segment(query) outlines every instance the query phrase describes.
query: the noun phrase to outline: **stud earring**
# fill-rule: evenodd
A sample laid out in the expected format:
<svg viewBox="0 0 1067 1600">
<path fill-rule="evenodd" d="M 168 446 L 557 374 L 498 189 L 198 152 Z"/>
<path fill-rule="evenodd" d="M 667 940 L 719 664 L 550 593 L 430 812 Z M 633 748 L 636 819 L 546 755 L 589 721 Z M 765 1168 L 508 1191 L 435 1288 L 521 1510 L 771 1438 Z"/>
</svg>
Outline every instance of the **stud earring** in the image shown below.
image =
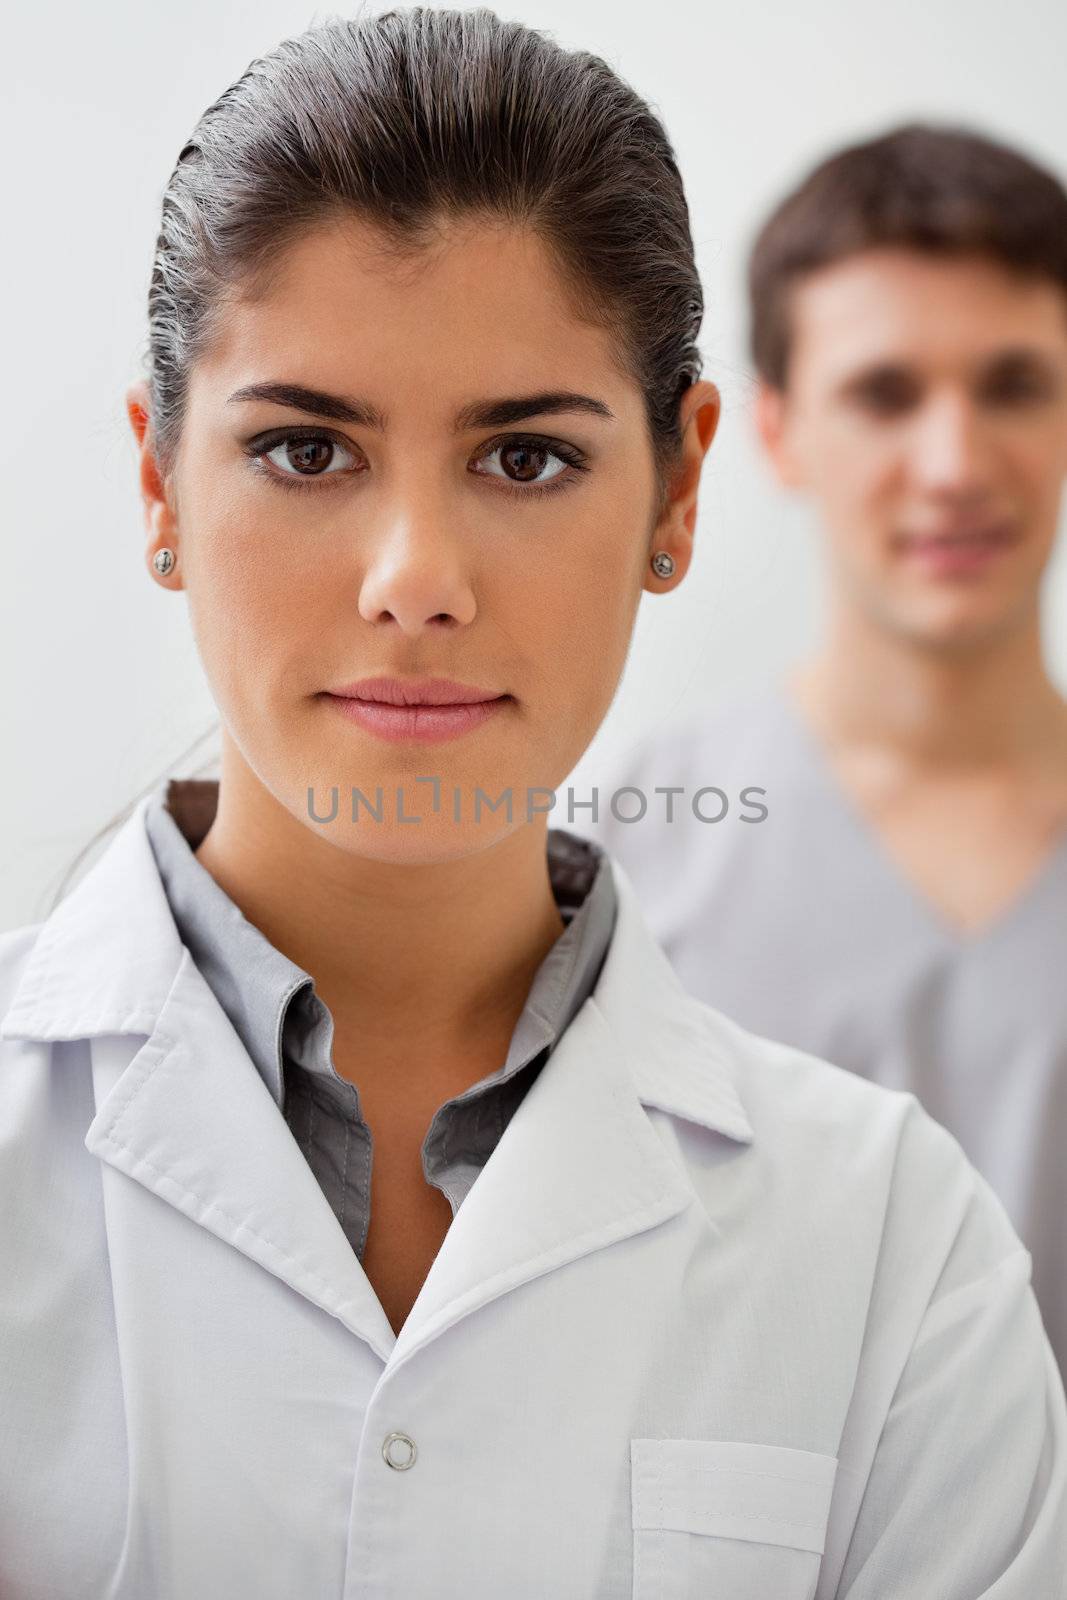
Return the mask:
<svg viewBox="0 0 1067 1600">
<path fill-rule="evenodd" d="M 157 551 L 152 558 L 154 568 L 160 575 L 165 576 L 170 572 L 176 563 L 175 553 L 169 548 L 164 547 Z"/>
<path fill-rule="evenodd" d="M 673 558 L 667 551 L 657 551 L 651 559 L 651 565 L 657 576 L 664 578 L 670 577 L 675 569 L 675 563 Z"/>
</svg>

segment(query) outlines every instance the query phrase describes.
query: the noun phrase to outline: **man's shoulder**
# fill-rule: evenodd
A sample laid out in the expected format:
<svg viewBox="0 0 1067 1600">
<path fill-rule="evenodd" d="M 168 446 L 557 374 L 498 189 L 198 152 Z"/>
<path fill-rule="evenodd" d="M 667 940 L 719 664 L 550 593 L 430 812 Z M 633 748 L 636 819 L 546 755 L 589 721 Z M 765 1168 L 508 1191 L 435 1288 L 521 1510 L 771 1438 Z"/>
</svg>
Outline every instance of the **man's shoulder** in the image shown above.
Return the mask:
<svg viewBox="0 0 1067 1600">
<path fill-rule="evenodd" d="M 609 751 L 597 765 L 595 779 L 598 801 L 596 822 L 579 819 L 575 830 L 592 835 L 621 855 L 622 860 L 657 865 L 659 832 L 657 824 L 668 820 L 685 824 L 689 836 L 704 841 L 709 831 L 706 823 L 721 820 L 724 806 L 731 815 L 745 816 L 745 808 L 760 804 L 747 793 L 761 794 L 764 777 L 774 770 L 781 741 L 783 711 L 777 690 L 771 687 L 656 727 L 621 748 Z"/>
<path fill-rule="evenodd" d="M 780 688 L 774 684 L 711 704 L 706 709 L 693 709 L 647 731 L 618 753 L 611 765 L 614 773 L 621 776 L 628 771 L 643 770 L 667 757 L 676 762 L 707 761 L 725 761 L 752 748 L 761 747 L 768 737 L 772 737 L 782 714 L 783 706 Z"/>
</svg>

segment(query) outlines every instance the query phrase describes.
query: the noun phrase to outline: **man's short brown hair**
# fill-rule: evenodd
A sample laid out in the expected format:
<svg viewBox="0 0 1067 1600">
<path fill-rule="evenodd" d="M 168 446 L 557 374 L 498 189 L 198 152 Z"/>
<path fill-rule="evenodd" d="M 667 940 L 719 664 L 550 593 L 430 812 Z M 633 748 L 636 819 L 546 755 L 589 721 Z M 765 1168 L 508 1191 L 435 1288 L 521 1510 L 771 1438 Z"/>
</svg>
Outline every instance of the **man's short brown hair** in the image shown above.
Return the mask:
<svg viewBox="0 0 1067 1600">
<path fill-rule="evenodd" d="M 790 302 L 793 289 L 807 274 L 870 248 L 898 246 L 937 256 L 983 256 L 1025 277 L 1054 280 L 1067 295 L 1067 191 L 1057 177 L 1020 151 L 965 128 L 913 123 L 839 151 L 819 164 L 776 208 L 758 233 L 749 257 L 750 354 L 761 377 L 783 390 L 787 383 L 791 337 Z"/>
</svg>

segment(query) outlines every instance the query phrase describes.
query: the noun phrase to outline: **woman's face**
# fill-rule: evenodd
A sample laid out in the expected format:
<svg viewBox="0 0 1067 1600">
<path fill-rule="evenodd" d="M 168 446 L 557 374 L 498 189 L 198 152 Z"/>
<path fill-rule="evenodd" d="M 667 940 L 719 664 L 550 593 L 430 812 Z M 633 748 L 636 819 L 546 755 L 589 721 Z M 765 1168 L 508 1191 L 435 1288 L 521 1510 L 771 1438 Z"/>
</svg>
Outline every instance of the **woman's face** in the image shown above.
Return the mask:
<svg viewBox="0 0 1067 1600">
<path fill-rule="evenodd" d="M 214 343 L 192 369 L 182 437 L 167 495 L 151 512 L 152 549 L 168 543 L 179 556 L 168 586 L 185 588 L 200 655 L 228 735 L 248 768 L 290 813 L 343 847 L 383 859 L 445 859 L 511 832 L 562 783 L 594 735 L 619 684 L 641 589 L 666 590 L 684 576 L 692 533 L 699 462 L 718 421 L 717 392 L 706 383 L 687 394 L 684 416 L 705 405 L 687 450 L 689 488 L 655 525 L 656 483 L 641 390 L 617 369 L 611 335 L 578 319 L 545 248 L 534 234 L 482 224 L 448 228 L 427 252 L 398 266 L 369 227 L 350 220 L 309 234 L 285 256 L 283 272 L 265 299 L 232 301 Z M 441 737 L 431 713 L 400 713 L 429 738 L 387 736 L 336 690 L 375 677 L 450 679 L 483 691 L 498 702 L 466 731 Z M 649 555 L 661 547 L 675 555 L 676 575 L 666 583 L 650 572 Z M 363 805 L 352 824 L 352 789 L 379 806 L 380 822 Z M 551 821 L 567 826 L 564 790 Z"/>
</svg>

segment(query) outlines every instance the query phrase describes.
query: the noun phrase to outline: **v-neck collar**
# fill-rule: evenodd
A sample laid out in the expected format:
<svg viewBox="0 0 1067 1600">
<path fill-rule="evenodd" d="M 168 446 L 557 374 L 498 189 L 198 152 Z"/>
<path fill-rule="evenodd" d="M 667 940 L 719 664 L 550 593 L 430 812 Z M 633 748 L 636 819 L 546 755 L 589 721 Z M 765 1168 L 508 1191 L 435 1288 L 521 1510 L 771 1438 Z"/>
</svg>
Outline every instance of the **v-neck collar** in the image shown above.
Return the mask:
<svg viewBox="0 0 1067 1600">
<path fill-rule="evenodd" d="M 810 774 L 863 849 L 875 862 L 896 896 L 907 903 L 933 936 L 960 955 L 986 947 L 1005 935 L 1047 895 L 1061 869 L 1067 871 L 1067 828 L 1062 833 L 1036 870 L 1008 904 L 975 930 L 961 929 L 950 920 L 893 856 L 879 831 L 837 775 L 824 744 L 794 700 L 785 681 L 778 682 L 771 695 L 786 736 L 791 739 Z"/>
</svg>

